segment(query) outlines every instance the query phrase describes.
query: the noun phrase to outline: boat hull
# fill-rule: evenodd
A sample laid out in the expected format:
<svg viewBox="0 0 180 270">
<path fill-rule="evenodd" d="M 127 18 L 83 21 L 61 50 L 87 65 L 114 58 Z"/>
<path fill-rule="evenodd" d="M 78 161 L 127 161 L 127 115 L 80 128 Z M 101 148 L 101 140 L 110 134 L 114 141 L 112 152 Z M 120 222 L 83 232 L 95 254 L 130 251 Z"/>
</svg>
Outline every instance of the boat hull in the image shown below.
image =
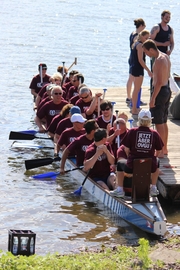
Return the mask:
<svg viewBox="0 0 180 270">
<path fill-rule="evenodd" d="M 116 198 L 111 196 L 108 191 L 104 190 L 98 185 L 90 178 L 88 178 L 85 183 L 83 187 L 85 189 L 93 196 L 101 202 L 115 213 L 121 218 L 130 223 L 136 226 L 142 230 L 149 233 L 161 236 L 165 235 L 166 229 L 166 219 L 161 207 L 157 198 L 153 198 L 148 202 L 144 202 L 132 203 L 131 198 L 126 196 L 125 199 Z M 83 181 L 86 175 L 83 171 L 78 170 L 74 171 L 72 175 L 76 183 L 82 184 Z M 75 165 L 68 159 L 66 162 L 66 169 L 72 169 Z"/>
</svg>

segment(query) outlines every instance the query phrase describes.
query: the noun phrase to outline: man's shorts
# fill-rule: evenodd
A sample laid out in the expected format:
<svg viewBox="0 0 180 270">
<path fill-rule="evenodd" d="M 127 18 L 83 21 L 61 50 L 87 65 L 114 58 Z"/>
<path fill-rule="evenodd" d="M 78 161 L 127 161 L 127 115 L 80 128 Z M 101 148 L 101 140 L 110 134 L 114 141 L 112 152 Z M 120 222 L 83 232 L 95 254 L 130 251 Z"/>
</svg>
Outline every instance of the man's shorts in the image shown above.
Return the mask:
<svg viewBox="0 0 180 270">
<path fill-rule="evenodd" d="M 155 100 L 155 106 L 154 108 L 150 108 L 151 114 L 153 118 L 152 121 L 152 123 L 157 124 L 163 124 L 167 122 L 168 114 L 168 110 L 170 102 L 171 95 L 171 91 L 168 85 L 161 87 L 161 89 L 157 96 Z"/>
<path fill-rule="evenodd" d="M 117 164 L 117 171 L 123 172 L 121 171 L 123 171 L 127 173 L 128 174 L 132 174 L 133 172 L 133 168 L 131 168 L 127 166 L 127 160 L 126 160 L 122 159 L 124 160 L 119 160 Z M 159 158 L 153 158 L 152 162 L 151 173 L 157 172 L 156 171 L 158 167 L 159 169 Z"/>
</svg>

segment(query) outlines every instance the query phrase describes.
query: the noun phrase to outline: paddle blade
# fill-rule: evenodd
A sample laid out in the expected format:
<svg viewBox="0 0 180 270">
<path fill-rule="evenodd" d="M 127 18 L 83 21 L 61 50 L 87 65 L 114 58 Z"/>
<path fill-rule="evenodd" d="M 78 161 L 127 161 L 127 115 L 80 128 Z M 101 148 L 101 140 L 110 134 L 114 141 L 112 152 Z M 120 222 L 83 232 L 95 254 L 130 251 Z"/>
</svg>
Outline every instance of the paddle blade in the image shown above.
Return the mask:
<svg viewBox="0 0 180 270">
<path fill-rule="evenodd" d="M 35 159 L 30 160 L 26 160 L 25 162 L 25 166 L 27 170 L 40 167 L 43 166 L 51 164 L 55 161 L 59 161 L 61 160 L 60 157 L 58 157 L 53 159 L 51 158 Z"/>
<path fill-rule="evenodd" d="M 11 147 L 16 148 L 23 148 L 38 149 L 43 149 L 41 148 L 48 149 L 54 149 L 54 147 L 50 147 L 38 145 L 32 144 L 25 144 L 27 143 L 23 144 L 22 142 L 16 142 L 16 141 L 12 143 Z"/>
<path fill-rule="evenodd" d="M 35 130 L 26 130 L 24 131 L 19 131 L 22 133 L 35 135 L 35 134 L 39 132 Z"/>
<path fill-rule="evenodd" d="M 58 172 L 47 172 L 49 173 L 40 174 L 32 176 L 31 177 L 31 178 L 36 179 L 51 178 L 55 179 L 58 174 L 59 176 L 60 172 L 56 173 Z"/>
<path fill-rule="evenodd" d="M 74 191 L 74 194 L 80 196 L 81 195 L 82 187 L 82 185 L 80 188 Z"/>
<path fill-rule="evenodd" d="M 36 137 L 32 134 L 29 134 L 18 132 L 11 131 L 9 136 L 9 140 L 32 140 Z"/>
</svg>

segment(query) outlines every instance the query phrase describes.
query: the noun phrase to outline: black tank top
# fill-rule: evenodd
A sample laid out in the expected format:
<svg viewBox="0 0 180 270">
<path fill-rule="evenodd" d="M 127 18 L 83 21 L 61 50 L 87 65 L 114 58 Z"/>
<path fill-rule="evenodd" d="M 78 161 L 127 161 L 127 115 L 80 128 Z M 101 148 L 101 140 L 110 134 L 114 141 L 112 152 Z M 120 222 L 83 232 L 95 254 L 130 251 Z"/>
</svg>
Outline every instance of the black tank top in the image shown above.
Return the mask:
<svg viewBox="0 0 180 270">
<path fill-rule="evenodd" d="M 164 31 L 161 25 L 162 24 L 158 24 L 160 28 L 160 30 L 157 34 L 155 40 L 155 41 L 160 42 L 165 42 L 170 40 L 170 38 L 172 31 L 170 26 L 168 24 L 168 30 L 166 31 Z M 168 48 L 164 46 L 157 46 L 159 50 L 165 53 L 166 53 Z"/>
<path fill-rule="evenodd" d="M 130 44 L 130 48 L 132 51 L 132 46 L 134 42 L 134 38 L 139 34 L 136 32 L 132 32 L 129 38 Z"/>
</svg>

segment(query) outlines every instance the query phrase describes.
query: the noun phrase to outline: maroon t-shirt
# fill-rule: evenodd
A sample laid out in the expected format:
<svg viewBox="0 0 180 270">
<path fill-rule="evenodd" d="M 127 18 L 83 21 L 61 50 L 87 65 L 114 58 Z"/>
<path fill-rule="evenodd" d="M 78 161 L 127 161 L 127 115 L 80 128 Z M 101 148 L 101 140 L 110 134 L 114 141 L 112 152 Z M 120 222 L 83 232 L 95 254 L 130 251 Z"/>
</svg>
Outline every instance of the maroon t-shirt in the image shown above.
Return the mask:
<svg viewBox="0 0 180 270">
<path fill-rule="evenodd" d="M 70 88 L 73 86 L 71 82 L 66 82 L 68 83 L 63 84 L 62 88 L 65 93 L 65 99 L 67 99 L 68 93 Z"/>
<path fill-rule="evenodd" d="M 75 105 L 78 100 L 80 99 L 79 94 L 78 94 L 74 96 L 69 100 L 69 103 Z"/>
<path fill-rule="evenodd" d="M 40 110 L 37 111 L 37 116 L 41 119 L 45 118 L 47 123 L 47 127 L 49 126 L 53 118 L 60 113 L 60 112 L 64 106 L 65 105 L 69 103 L 63 99 L 64 100 L 61 100 L 60 104 L 55 104 L 52 100 L 46 103 L 42 106 Z"/>
<path fill-rule="evenodd" d="M 79 107 L 81 109 L 81 113 L 85 113 L 85 111 L 88 107 L 89 109 L 89 105 L 90 106 L 92 101 L 86 102 L 84 102 L 84 101 L 81 97 L 76 103 L 75 105 Z"/>
<path fill-rule="evenodd" d="M 71 128 L 73 125 L 71 121 L 70 122 L 70 117 L 68 117 L 63 119 L 58 123 L 58 124 L 55 131 L 56 134 L 61 135 L 62 132 L 68 128 Z"/>
<path fill-rule="evenodd" d="M 98 117 L 96 121 L 97 121 L 97 125 L 98 124 L 100 128 L 102 128 L 106 129 L 108 124 L 112 121 L 111 120 L 107 121 L 107 122 L 103 119 L 103 115 L 102 115 Z M 116 118 L 113 114 L 113 122 L 112 120 L 113 123 L 116 119 Z"/>
<path fill-rule="evenodd" d="M 92 178 L 107 179 L 110 174 L 110 164 L 108 161 L 107 157 L 105 153 L 103 153 L 97 160 L 94 165 L 92 169 L 90 171 L 90 175 L 88 175 Z M 87 160 L 91 158 L 96 152 L 97 147 L 94 142 L 87 148 L 85 155 L 85 160 Z M 107 149 L 113 154 L 111 147 L 108 143 L 106 143 Z"/>
<path fill-rule="evenodd" d="M 156 164 L 155 150 L 159 150 L 158 151 L 162 149 L 163 145 L 162 139 L 161 139 L 159 134 L 154 130 L 147 127 L 143 127 L 141 126 L 139 127 L 133 128 L 128 131 L 122 142 L 122 144 L 130 149 L 130 152 L 127 161 L 127 166 L 131 168 L 133 167 L 133 159 L 138 158 L 152 158 L 152 162 Z"/>
<path fill-rule="evenodd" d="M 67 96 L 66 94 L 66 99 L 69 100 L 73 97 L 73 96 L 78 95 L 78 87 L 72 86 L 71 86 L 69 90 Z"/>
<path fill-rule="evenodd" d="M 86 110 L 87 111 L 89 107 L 85 109 L 86 118 L 87 120 L 92 119 L 97 119 L 98 115 L 98 112 L 96 111 L 95 110 L 92 114 L 88 115 L 86 114 Z M 101 113 L 100 112 L 100 114 L 101 114 Z"/>
<path fill-rule="evenodd" d="M 125 151 L 125 147 L 126 146 L 122 145 L 118 148 L 117 153 L 117 161 L 120 157 L 121 158 L 127 159 L 127 156 Z"/>
<path fill-rule="evenodd" d="M 42 99 L 43 97 L 43 96 L 46 92 L 46 88 L 49 84 L 50 86 L 50 83 L 43 85 L 38 94 Z"/>
<path fill-rule="evenodd" d="M 47 95 L 45 96 L 47 97 L 42 98 L 42 99 L 39 104 L 37 110 L 41 110 L 40 109 L 43 105 L 51 100 L 51 98 Z M 44 93 L 46 94 L 48 93 Z M 43 94 L 43 96 L 44 96 L 44 95 Z"/>
<path fill-rule="evenodd" d="M 59 139 L 57 144 L 61 146 L 65 145 L 66 147 L 78 137 L 81 135 L 85 134 L 85 130 L 83 127 L 83 129 L 79 131 L 75 131 L 73 127 L 69 128 L 65 130 L 64 130 Z M 75 152 L 71 152 L 71 156 L 75 156 Z"/>
<path fill-rule="evenodd" d="M 62 119 L 62 115 L 58 114 L 60 115 L 56 115 L 52 120 L 50 124 L 47 129 L 47 131 L 51 132 L 51 133 L 55 134 L 55 133 L 57 126 Z"/>
<path fill-rule="evenodd" d="M 49 83 L 50 75 L 48 75 L 46 74 L 43 79 L 43 83 L 41 85 L 41 81 L 40 74 L 38 74 L 34 76 L 31 82 L 29 87 L 30 89 L 34 89 L 36 93 L 39 93 L 40 89 L 45 85 Z"/>
<path fill-rule="evenodd" d="M 70 152 L 70 156 L 72 156 L 71 152 L 72 153 L 75 153 L 76 157 L 76 162 L 77 166 L 81 166 L 83 165 L 86 149 L 87 149 L 89 145 L 93 143 L 94 139 L 90 140 L 86 137 L 86 134 L 84 134 L 77 138 L 72 142 L 68 145 L 68 149 Z"/>
<path fill-rule="evenodd" d="M 118 137 L 116 136 L 111 143 L 111 145 L 115 158 L 117 158 L 118 141 Z M 124 133 L 120 134 L 119 140 L 120 142 L 120 146 L 122 143 L 122 141 L 126 134 L 127 134 L 128 130 L 127 129 Z M 110 135 L 114 134 L 114 128 L 112 127 L 109 132 L 109 136 L 112 136 Z"/>
</svg>

